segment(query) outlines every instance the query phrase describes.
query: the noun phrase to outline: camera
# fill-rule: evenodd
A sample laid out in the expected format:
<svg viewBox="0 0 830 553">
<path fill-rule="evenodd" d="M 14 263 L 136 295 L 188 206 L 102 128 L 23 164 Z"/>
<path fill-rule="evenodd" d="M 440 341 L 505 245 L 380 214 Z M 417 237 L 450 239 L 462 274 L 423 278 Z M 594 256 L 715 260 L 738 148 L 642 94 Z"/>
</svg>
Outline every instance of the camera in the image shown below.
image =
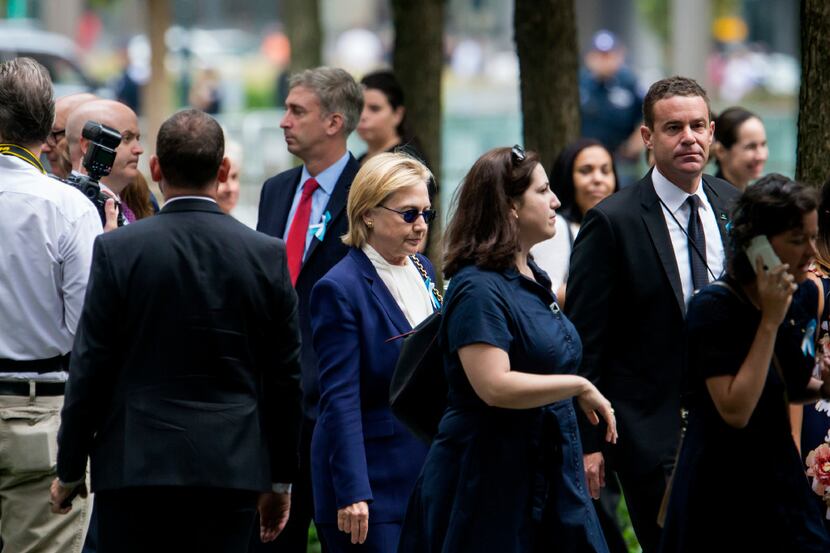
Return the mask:
<svg viewBox="0 0 830 553">
<path fill-rule="evenodd" d="M 101 218 L 102 224 L 106 224 L 105 203 L 111 197 L 101 191 L 99 180 L 110 173 L 116 156 L 116 149 L 121 141 L 121 135 L 117 130 L 92 120 L 85 122 L 81 135 L 91 143 L 83 158 L 83 165 L 88 174 L 82 175 L 74 172 L 61 181 L 80 190 L 96 207 Z M 119 211 L 117 217 L 117 223 L 119 227 L 124 225 L 124 215 Z"/>
</svg>

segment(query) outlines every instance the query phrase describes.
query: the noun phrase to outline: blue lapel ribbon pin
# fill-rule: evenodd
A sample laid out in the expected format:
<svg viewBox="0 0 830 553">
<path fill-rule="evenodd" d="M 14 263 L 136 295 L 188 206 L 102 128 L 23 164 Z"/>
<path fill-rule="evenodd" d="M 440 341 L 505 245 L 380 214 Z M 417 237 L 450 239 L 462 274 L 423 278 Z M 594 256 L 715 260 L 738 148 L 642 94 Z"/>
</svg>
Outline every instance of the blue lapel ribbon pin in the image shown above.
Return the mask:
<svg viewBox="0 0 830 553">
<path fill-rule="evenodd" d="M 431 278 L 427 276 L 425 281 L 431 300 L 432 300 L 433 308 L 437 310 L 441 308 L 441 304 L 438 299 L 436 293 L 435 286 L 434 282 L 432 282 Z"/>
<path fill-rule="evenodd" d="M 321 219 L 320 223 L 314 225 L 310 225 L 308 231 L 312 236 L 316 237 L 319 241 L 323 241 L 327 227 L 331 219 L 331 214 L 327 209 L 324 213 Z"/>
<path fill-rule="evenodd" d="M 801 346 L 801 350 L 806 357 L 815 357 L 815 341 L 814 341 L 817 324 L 816 319 L 812 319 L 807 325 Z"/>
</svg>

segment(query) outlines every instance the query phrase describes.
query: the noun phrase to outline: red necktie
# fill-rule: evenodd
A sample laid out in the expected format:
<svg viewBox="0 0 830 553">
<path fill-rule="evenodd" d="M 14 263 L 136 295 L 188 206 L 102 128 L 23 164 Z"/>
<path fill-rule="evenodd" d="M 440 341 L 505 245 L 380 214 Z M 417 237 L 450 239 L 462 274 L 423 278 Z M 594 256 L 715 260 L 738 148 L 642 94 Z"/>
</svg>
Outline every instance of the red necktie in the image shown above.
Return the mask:
<svg viewBox="0 0 830 553">
<path fill-rule="evenodd" d="M 303 185 L 303 189 L 301 197 L 294 215 L 286 242 L 287 258 L 289 272 L 291 277 L 292 285 L 295 285 L 301 268 L 304 254 L 312 202 L 312 194 L 319 186 L 318 182 L 313 178 L 309 178 Z"/>
</svg>

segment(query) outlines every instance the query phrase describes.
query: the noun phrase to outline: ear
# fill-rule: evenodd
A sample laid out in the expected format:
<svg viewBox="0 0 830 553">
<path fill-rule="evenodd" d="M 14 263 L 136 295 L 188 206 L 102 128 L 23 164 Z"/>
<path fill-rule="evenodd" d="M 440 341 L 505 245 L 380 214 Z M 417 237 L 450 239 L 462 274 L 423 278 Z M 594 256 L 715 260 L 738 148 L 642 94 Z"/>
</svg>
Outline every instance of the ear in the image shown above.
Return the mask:
<svg viewBox="0 0 830 553">
<path fill-rule="evenodd" d="M 83 136 L 80 138 L 79 145 L 81 153 L 81 157 L 83 157 L 86 153 L 89 147 L 89 140 L 85 138 Z"/>
<path fill-rule="evenodd" d="M 401 105 L 393 111 L 393 120 L 395 127 L 399 126 L 405 115 L 405 107 Z"/>
<path fill-rule="evenodd" d="M 710 121 L 709 130 L 709 145 L 711 146 L 714 140 L 715 121 Z"/>
<path fill-rule="evenodd" d="M 720 141 L 714 141 L 711 147 L 712 149 L 712 153 L 717 159 L 721 159 L 726 153 L 726 149 Z"/>
<path fill-rule="evenodd" d="M 652 149 L 653 145 L 652 141 L 653 135 L 652 130 L 646 125 L 641 125 L 640 129 L 640 133 L 644 144 L 648 149 Z"/>
<path fill-rule="evenodd" d="M 157 183 L 161 183 L 163 179 L 163 175 L 159 161 L 158 156 L 154 155 L 150 158 L 149 164 L 151 176 L 153 181 Z"/>
<path fill-rule="evenodd" d="M 333 136 L 339 134 L 342 130 L 345 124 L 345 120 L 342 114 L 336 112 L 331 114 L 327 117 L 326 128 L 326 134 L 329 136 Z"/>
<path fill-rule="evenodd" d="M 231 163 L 229 157 L 225 156 L 219 166 L 217 176 L 217 180 L 219 183 L 223 183 L 227 182 L 230 170 Z"/>
</svg>

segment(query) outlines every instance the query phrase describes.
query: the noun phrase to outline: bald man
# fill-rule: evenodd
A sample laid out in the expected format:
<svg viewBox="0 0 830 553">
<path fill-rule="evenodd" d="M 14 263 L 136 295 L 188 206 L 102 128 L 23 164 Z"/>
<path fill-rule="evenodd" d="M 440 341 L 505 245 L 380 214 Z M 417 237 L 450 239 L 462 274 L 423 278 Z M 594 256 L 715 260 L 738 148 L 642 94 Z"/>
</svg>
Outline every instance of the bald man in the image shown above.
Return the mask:
<svg viewBox="0 0 830 553">
<path fill-rule="evenodd" d="M 51 173 L 60 178 L 67 178 L 72 168 L 68 150 L 66 135 L 67 120 L 71 112 L 84 103 L 97 100 L 97 96 L 89 93 L 79 93 L 59 98 L 55 104 L 55 118 L 51 128 L 51 131 L 42 147 L 42 151 L 46 156 L 49 162 Z"/>
<path fill-rule="evenodd" d="M 110 192 L 120 204 L 122 191 L 138 177 L 138 160 L 144 150 L 140 143 L 140 134 L 136 113 L 124 104 L 110 100 L 97 100 L 84 103 L 71 112 L 67 121 L 66 133 L 72 169 L 80 174 L 86 174 L 83 164 L 83 158 L 90 145 L 89 141 L 82 137 L 82 131 L 86 122 L 91 120 L 108 126 L 118 131 L 122 137 L 121 143 L 116 150 L 116 154 L 111 173 L 101 179 L 102 190 Z M 121 209 L 127 219 L 132 220 L 130 210 L 122 202 Z"/>
</svg>

